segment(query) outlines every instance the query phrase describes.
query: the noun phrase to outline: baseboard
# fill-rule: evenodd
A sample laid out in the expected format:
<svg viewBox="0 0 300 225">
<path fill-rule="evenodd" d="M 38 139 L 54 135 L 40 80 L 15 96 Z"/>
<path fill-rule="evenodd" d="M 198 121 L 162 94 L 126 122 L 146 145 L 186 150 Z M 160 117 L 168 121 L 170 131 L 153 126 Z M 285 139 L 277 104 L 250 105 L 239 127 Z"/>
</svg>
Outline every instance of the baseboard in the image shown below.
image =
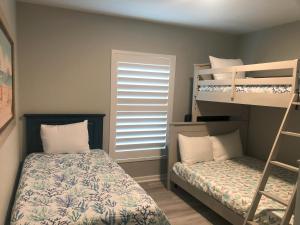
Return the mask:
<svg viewBox="0 0 300 225">
<path fill-rule="evenodd" d="M 157 175 L 152 175 L 146 176 L 134 177 L 135 181 L 137 181 L 139 183 L 151 182 L 156 181 L 162 181 L 166 180 L 167 174 L 161 174 Z"/>
</svg>

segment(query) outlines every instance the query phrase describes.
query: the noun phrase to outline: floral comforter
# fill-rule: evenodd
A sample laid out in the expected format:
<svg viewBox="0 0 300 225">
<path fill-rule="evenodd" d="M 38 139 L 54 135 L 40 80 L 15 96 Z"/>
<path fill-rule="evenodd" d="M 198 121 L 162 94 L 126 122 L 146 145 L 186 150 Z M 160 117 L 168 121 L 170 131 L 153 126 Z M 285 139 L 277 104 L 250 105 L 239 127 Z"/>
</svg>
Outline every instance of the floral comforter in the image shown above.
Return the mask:
<svg viewBox="0 0 300 225">
<path fill-rule="evenodd" d="M 257 93 L 274 94 L 278 94 L 291 93 L 292 89 L 293 88 L 289 85 L 239 85 L 235 86 L 235 91 L 239 93 Z M 230 85 L 203 85 L 199 87 L 199 91 L 202 92 L 223 92 L 223 93 L 232 91 L 232 86 Z"/>
<path fill-rule="evenodd" d="M 114 225 L 169 225 L 166 217 L 153 200 L 130 176 L 125 173 L 123 169 L 114 162 L 102 150 L 84 154 L 43 154 L 37 153 L 29 155 L 25 160 L 13 210 L 11 220 L 11 225 L 33 225 L 37 224 L 42 225 Z"/>
<path fill-rule="evenodd" d="M 220 162 L 213 161 L 197 163 L 192 165 L 185 165 L 179 162 L 174 165 L 173 170 L 174 172 L 192 185 L 207 193 L 238 214 L 245 217 L 247 212 L 249 209 L 260 178 L 264 167 L 265 163 L 256 159 L 248 157 L 242 157 L 234 159 Z M 297 181 L 297 176 L 291 172 L 278 168 L 274 168 L 268 182 L 266 189 L 268 191 L 283 199 L 288 201 L 293 189 L 293 184 Z M 256 222 L 265 225 L 279 225 L 283 214 L 284 206 L 269 199 L 263 197 L 256 213 Z"/>
</svg>

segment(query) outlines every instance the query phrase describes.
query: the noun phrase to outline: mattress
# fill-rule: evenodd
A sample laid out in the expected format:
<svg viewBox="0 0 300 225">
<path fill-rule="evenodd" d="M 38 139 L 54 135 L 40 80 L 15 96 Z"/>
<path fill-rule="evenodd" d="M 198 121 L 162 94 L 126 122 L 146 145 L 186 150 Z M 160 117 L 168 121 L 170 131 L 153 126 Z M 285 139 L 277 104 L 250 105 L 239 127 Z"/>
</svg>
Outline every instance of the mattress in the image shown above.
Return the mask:
<svg viewBox="0 0 300 225">
<path fill-rule="evenodd" d="M 242 157 L 234 159 L 220 162 L 213 161 L 197 163 L 192 165 L 186 165 L 178 162 L 174 165 L 173 170 L 176 174 L 192 185 L 208 194 L 232 210 L 236 213 L 245 217 L 249 209 L 264 167 L 265 163 L 256 159 L 248 157 Z M 266 190 L 269 191 L 283 199 L 288 200 L 293 190 L 293 185 L 296 181 L 297 177 L 294 173 L 278 168 L 272 169 L 272 176 L 269 178 Z M 262 199 L 256 212 L 255 221 L 264 225 L 279 225 L 283 214 L 284 206 L 269 199 L 262 196 Z"/>
<path fill-rule="evenodd" d="M 292 89 L 293 88 L 289 85 L 238 85 L 234 88 L 236 88 L 236 92 L 241 93 L 259 93 L 276 94 L 291 93 Z M 232 86 L 230 85 L 204 85 L 199 87 L 199 91 L 202 92 L 221 92 L 223 93 L 232 91 Z"/>
<path fill-rule="evenodd" d="M 11 225 L 33 225 L 37 224 L 50 225 L 87 225 L 91 224 L 104 225 L 134 225 L 138 224 L 169 225 L 167 218 L 152 199 L 130 176 L 126 174 L 122 168 L 110 159 L 104 151 L 100 150 L 82 154 L 51 154 L 35 153 L 28 156 L 24 163 L 11 219 Z"/>
</svg>

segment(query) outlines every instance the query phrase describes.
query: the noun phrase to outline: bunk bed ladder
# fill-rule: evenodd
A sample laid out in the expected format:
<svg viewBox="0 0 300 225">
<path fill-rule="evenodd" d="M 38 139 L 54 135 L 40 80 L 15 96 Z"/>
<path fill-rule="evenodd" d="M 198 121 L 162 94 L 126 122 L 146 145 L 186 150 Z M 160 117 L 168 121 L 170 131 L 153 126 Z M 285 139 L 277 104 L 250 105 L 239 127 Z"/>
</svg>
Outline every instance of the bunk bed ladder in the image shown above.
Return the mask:
<svg viewBox="0 0 300 225">
<path fill-rule="evenodd" d="M 281 136 L 286 135 L 296 137 L 300 137 L 300 133 L 288 132 L 290 131 L 285 131 L 286 127 L 286 123 L 288 119 L 289 114 L 294 105 L 300 105 L 300 104 L 297 100 L 297 94 L 294 94 L 292 97 L 285 114 L 278 132 L 270 153 L 268 160 L 266 164 L 259 184 L 255 194 L 249 211 L 244 222 L 244 225 L 248 225 L 252 224 L 253 225 L 259 223 L 254 222 L 255 213 L 256 211 L 262 196 L 264 196 L 277 202 L 285 206 L 286 208 L 284 215 L 281 222 L 281 225 L 288 225 L 292 216 L 295 206 L 296 193 L 297 185 L 295 185 L 293 192 L 288 202 L 269 192 L 264 191 L 273 166 L 280 167 L 290 171 L 298 173 L 299 169 L 296 167 L 277 161 L 276 160 L 279 150 L 278 143 Z"/>
</svg>

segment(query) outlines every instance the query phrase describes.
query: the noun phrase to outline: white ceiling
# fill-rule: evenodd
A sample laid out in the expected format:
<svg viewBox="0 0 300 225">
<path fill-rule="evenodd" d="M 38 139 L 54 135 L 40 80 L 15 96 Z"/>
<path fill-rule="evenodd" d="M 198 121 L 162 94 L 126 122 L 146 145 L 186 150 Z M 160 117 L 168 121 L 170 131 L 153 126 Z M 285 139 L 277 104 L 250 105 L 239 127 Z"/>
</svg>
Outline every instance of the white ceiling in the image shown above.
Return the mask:
<svg viewBox="0 0 300 225">
<path fill-rule="evenodd" d="M 188 26 L 209 28 L 219 30 L 239 33 L 248 32 L 278 25 L 295 21 L 300 20 L 300 0 L 18 0 L 25 2 L 54 6 L 90 12 L 129 17 L 134 18 L 152 21 L 184 25 Z"/>
</svg>

